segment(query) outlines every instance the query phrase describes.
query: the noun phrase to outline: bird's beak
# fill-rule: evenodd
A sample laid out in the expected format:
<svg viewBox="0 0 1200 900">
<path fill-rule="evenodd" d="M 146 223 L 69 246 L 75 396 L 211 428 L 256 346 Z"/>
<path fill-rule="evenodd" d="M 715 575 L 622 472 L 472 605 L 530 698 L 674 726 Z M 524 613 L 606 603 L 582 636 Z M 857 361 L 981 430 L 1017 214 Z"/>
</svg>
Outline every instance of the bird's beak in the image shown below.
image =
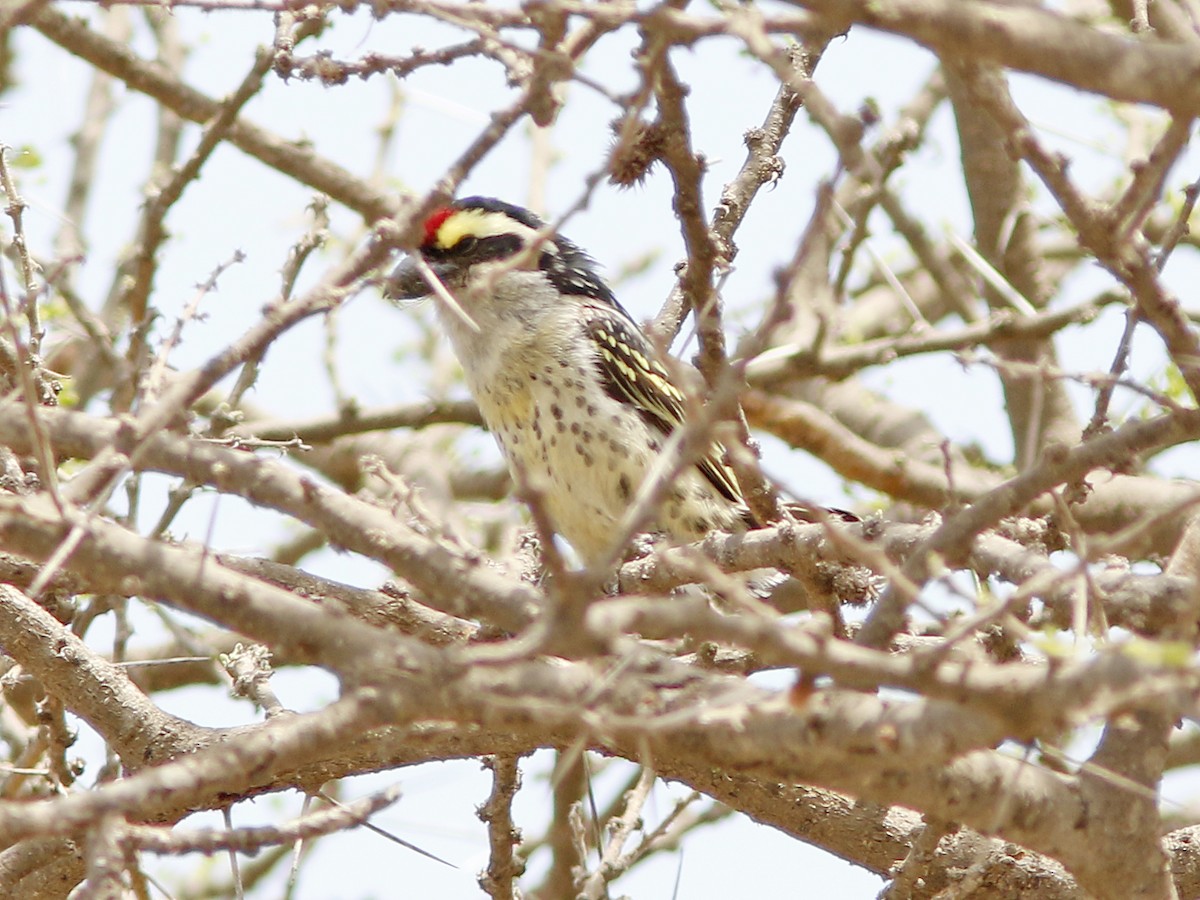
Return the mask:
<svg viewBox="0 0 1200 900">
<path fill-rule="evenodd" d="M 383 284 L 383 295 L 390 300 L 406 300 L 424 297 L 436 292 L 435 287 L 430 284 L 426 272 L 431 271 L 440 280 L 444 281 L 451 271 L 451 267 L 444 263 L 430 263 L 422 266 L 415 254 L 410 254 L 398 265 Z"/>
<path fill-rule="evenodd" d="M 409 256 L 399 264 L 383 285 L 383 297 L 395 302 L 419 298 L 432 295 L 442 302 L 450 312 L 473 331 L 480 332 L 480 327 L 462 307 L 459 302 L 447 288 L 445 282 L 458 270 L 456 266 L 444 262 L 431 263 L 416 254 Z"/>
</svg>

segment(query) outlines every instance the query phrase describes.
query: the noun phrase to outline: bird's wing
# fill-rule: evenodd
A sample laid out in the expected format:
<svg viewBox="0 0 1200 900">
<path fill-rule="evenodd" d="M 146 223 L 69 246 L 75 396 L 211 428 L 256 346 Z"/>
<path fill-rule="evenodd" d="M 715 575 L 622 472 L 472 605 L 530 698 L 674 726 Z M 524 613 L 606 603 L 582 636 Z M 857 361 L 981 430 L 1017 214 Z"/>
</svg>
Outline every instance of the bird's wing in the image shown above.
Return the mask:
<svg viewBox="0 0 1200 900">
<path fill-rule="evenodd" d="M 596 346 L 598 363 L 607 392 L 614 398 L 631 404 L 646 421 L 665 435 L 669 435 L 684 422 L 684 395 L 671 381 L 667 368 L 659 361 L 655 350 L 633 322 L 621 310 L 606 306 L 596 306 L 588 327 L 588 334 Z M 708 453 L 695 465 L 722 496 L 735 503 L 742 502 L 741 494 L 733 474 L 723 462 L 724 448 L 715 441 Z"/>
</svg>

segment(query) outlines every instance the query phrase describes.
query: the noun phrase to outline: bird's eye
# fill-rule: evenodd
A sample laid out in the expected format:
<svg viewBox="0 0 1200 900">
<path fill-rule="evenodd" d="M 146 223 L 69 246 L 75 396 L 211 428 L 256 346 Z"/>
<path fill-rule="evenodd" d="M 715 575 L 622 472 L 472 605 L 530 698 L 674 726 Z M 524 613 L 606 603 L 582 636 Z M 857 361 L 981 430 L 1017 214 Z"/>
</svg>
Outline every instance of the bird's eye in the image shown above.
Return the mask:
<svg viewBox="0 0 1200 900">
<path fill-rule="evenodd" d="M 454 248 L 455 253 L 460 254 L 469 253 L 475 249 L 478 244 L 478 237 L 468 235 L 461 238 L 456 244 Z"/>
</svg>

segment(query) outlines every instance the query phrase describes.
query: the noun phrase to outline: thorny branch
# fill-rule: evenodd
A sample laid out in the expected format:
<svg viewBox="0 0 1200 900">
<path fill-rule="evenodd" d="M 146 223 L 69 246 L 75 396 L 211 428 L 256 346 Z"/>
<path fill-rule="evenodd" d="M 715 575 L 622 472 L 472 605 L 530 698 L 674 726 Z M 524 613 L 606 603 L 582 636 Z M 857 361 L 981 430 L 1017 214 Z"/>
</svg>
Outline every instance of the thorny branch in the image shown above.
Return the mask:
<svg viewBox="0 0 1200 900">
<path fill-rule="evenodd" d="M 488 761 L 491 794 L 477 798 L 489 858 L 479 882 L 492 897 L 521 896 L 529 855 L 552 851 L 543 891 L 603 898 L 715 820 L 748 816 L 892 880 L 887 895 L 1168 897 L 1200 892 L 1194 824 L 1158 811 L 1164 769 L 1197 760 L 1195 736 L 1173 724 L 1196 717 L 1197 574 L 1200 315 L 1190 305 L 1196 172 L 1187 172 L 1200 108 L 1195 10 L 1189 3 L 1117 4 L 1115 19 L 999 2 L 593 3 L 553 0 L 513 6 L 416 0 L 300 6 L 267 0 L 114 3 L 87 21 L 64 3 L 19 0 L 0 8 L 0 89 L 17 115 L 50 66 L 89 74 L 54 101 L 84 109 L 63 165 L 36 146 L 0 153 L 7 216 L 0 263 L 0 648 L 0 892 L 9 897 L 147 894 L 153 855 L 251 851 L 350 830 L 397 799 L 395 790 L 277 824 L 207 831 L 177 826 L 192 813 L 287 789 L 314 795 L 339 778 L 472 756 Z M 333 410 L 318 390 L 295 405 L 304 325 L 371 291 L 436 203 L 465 188 L 517 200 L 526 175 L 564 230 L 593 225 L 608 201 L 602 177 L 651 187 L 625 201 L 638 212 L 590 250 L 612 264 L 638 238 L 640 255 L 679 235 L 687 260 L 677 273 L 648 269 L 670 293 L 655 330 L 673 336 L 693 311 L 706 390 L 689 390 L 689 415 L 613 536 L 610 565 L 575 573 L 532 497 L 545 557 L 533 551 L 509 480 L 475 434 L 482 420 L 421 310 L 376 312 L 369 296 L 334 322 L 359 369 L 339 361 L 357 393 Z M 859 525 L 783 524 L 680 546 L 637 539 L 680 474 L 719 436 L 758 521 L 775 521 L 777 485 L 760 471 L 752 427 L 816 456 L 852 485 Z M 1125 145 L 1098 182 L 1007 89 L 1011 71 L 1105 98 Z M 295 197 L 255 211 L 253 231 L 294 224 L 317 193 L 313 226 L 285 255 L 248 251 L 236 274 L 269 287 L 245 289 L 216 263 L 234 252 L 197 234 L 250 234 L 222 199 L 257 189 L 223 174 L 230 153 Z M 308 80 L 360 112 L 384 75 L 397 98 L 377 139 L 354 116 L 269 130 L 280 98 Z M 186 61 L 197 21 L 271 28 L 275 37 L 227 84 Z M 205 727 L 168 712 L 167 689 L 223 690 L 221 667 L 265 713 Z M 762 94 L 730 119 L 709 76 L 731 44 Z M 867 102 L 908 80 L 860 31 L 890 33 L 924 60 L 911 97 Z M 280 853 L 208 884 L 210 891 L 274 890 Z M 339 696 L 290 709 L 281 674 L 335 676 Z M 246 317 L 208 346 L 198 302 L 215 315 L 217 274 Z M 349 552 L 385 574 L 306 572 L 302 557 L 320 546 Z M 559 761 L 538 818 L 520 824 L 547 837 L 521 844 L 517 824 L 553 756 Z M 786 484 L 820 484 L 793 454 L 772 452 L 765 467 Z M 468 105 L 477 130 L 409 127 L 429 100 L 446 122 Z M 871 86 L 832 85 L 821 70 L 829 54 L 842 54 Z M 170 265 L 177 250 L 212 278 L 190 296 Z M 128 128 L 120 114 L 148 102 L 161 119 L 153 137 Z M 1088 760 L 1067 760 L 1060 750 L 1085 728 L 1104 735 Z M 104 742 L 101 759 L 76 755 L 79 722 Z M 969 199 L 971 223 L 953 221 L 934 192 Z M 232 508 L 272 525 L 231 539 Z M 940 146 L 939 113 L 954 117 L 959 159 Z M 771 203 L 805 228 L 798 240 L 781 239 Z M 687 786 L 677 803 L 657 803 L 659 779 Z M 371 360 L 373 330 L 403 359 Z M 790 672 L 786 694 L 746 676 Z M 1004 441 L 977 424 L 984 414 L 1012 426 Z M 131 248 L 123 266 L 105 255 L 114 243 Z M 332 38 L 362 24 L 360 46 Z M 727 350 L 738 322 L 758 324 Z M 163 502 L 162 475 L 183 485 Z"/>
</svg>

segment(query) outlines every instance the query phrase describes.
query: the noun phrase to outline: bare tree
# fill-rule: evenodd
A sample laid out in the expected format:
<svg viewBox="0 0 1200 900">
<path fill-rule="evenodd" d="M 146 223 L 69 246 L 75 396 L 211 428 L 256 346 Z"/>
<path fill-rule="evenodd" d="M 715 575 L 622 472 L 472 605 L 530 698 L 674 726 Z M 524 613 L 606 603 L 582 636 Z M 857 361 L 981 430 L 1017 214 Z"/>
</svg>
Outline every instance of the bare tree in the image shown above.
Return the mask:
<svg viewBox="0 0 1200 900">
<path fill-rule="evenodd" d="M 477 756 L 491 773 L 492 791 L 478 797 L 489 853 L 478 883 L 489 897 L 598 898 L 726 816 L 745 816 L 883 876 L 886 897 L 1200 897 L 1196 826 L 1185 807 L 1159 803 L 1164 776 L 1200 761 L 1196 714 L 1200 557 L 1196 438 L 1200 436 L 1200 314 L 1184 307 L 1197 264 L 1189 223 L 1199 191 L 1192 121 L 1200 114 L 1200 8 L 1193 0 L 1043 5 L 989 0 L 826 0 L 773 4 L 532 1 L 514 7 L 470 2 L 227 0 L 89 4 L 0 0 L 4 109 L 0 181 L 6 201 L 0 292 L 0 642 L 3 666 L 0 895 L 26 898 L 154 896 L 154 858 L 182 855 L 195 880 L 172 896 L 277 896 L 288 869 L 304 885 L 304 848 L 361 825 L 398 798 L 393 788 L 340 804 L 342 778 Z M 420 380 L 411 402 L 377 407 L 341 382 L 338 320 L 352 298 L 372 296 L 435 206 L 502 159 L 522 159 L 528 202 L 565 230 L 586 228 L 602 198 L 644 181 L 646 216 L 676 229 L 666 246 L 683 248 L 651 331 L 696 363 L 684 444 L 723 438 L 744 491 L 771 527 L 680 546 L 634 540 L 616 571 L 581 569 L 548 532 L 535 490 L 517 499 L 494 457 L 469 451 L 481 423 L 423 310 L 406 310 L 412 329 L 388 378 Z M 238 298 L 243 324 L 188 362 L 201 321 L 244 262 L 200 237 L 219 228 L 195 201 L 212 190 L 248 204 L 283 179 L 297 202 L 260 213 L 289 243 L 270 293 Z M 820 460 L 847 482 L 860 524 L 791 522 L 757 460 L 763 434 Z M 688 71 L 734 57 L 774 97 L 722 131 L 744 134 L 745 155 L 721 179 L 696 123 L 711 99 Z M 487 105 L 485 120 L 421 136 L 430 188 L 407 188 L 395 154 L 414 86 L 435 91 L 469 71 Z M 394 97 L 373 144 L 342 165 L 337 134 L 275 112 L 295 91 L 318 86 L 336 104 L 365 84 Z M 265 383 L 298 363 L 286 340 L 311 319 L 326 324 L 329 407 L 300 420 L 279 411 Z M 243 57 L 234 89 L 212 97 L 188 59 L 204 29 L 272 39 Z M 232 549 L 210 534 L 171 530 L 213 495 L 270 523 Z M 1043 111 L 1067 118 L 1103 103 L 1107 169 L 1084 172 Z M 845 104 L 822 76 L 836 58 L 881 84 L 903 75 L 920 86 L 899 104 Z M 263 713 L 205 727 L 166 710 L 183 686 L 251 699 Z M 979 403 L 1011 437 L 980 446 L 942 429 L 970 412 L 948 380 L 959 370 L 994 390 Z M 277 695 L 274 678 L 287 667 L 335 675 L 337 697 L 295 713 Z M 513 812 L 534 751 L 554 751 L 550 801 L 536 822 Z M 289 789 L 311 798 L 299 819 L 242 825 L 239 801 Z M 324 547 L 377 563 L 393 576 L 322 577 L 307 561 Z M 79 107 L 69 148 L 30 144 L 21 125 Z M 969 230 L 947 228 L 924 183 L 969 200 Z M 755 245 L 759 290 L 731 268 L 762 209 Z M 23 106 L 25 92 L 62 72 L 61 108 Z M 902 74 L 875 66 L 880 31 L 915 62 Z M 930 146 L 938 115 L 951 119 L 959 160 Z M 920 387 L 889 391 L 885 375 L 928 362 Z M 184 298 L 172 252 L 210 276 Z M 767 596 L 741 573 L 764 568 L 791 576 Z M 562 189 L 554 151 L 592 160 Z M 71 744 L 81 727 L 101 738 L 103 756 L 78 758 Z M 687 786 L 667 809 L 647 803 L 662 780 Z M 197 828 L 184 821 L 201 809 L 225 812 L 226 828 Z M 562 124 L 602 108 L 610 134 Z M 102 246 L 121 250 L 103 278 L 87 266 Z M 804 169 L 815 185 L 772 207 Z M 129 103 L 154 119 L 137 130 L 120 118 Z M 750 677 L 769 669 L 789 672 L 784 690 Z M 66 194 L 47 198 L 40 179 L 52 167 Z M 224 181 L 219 168 L 234 159 L 252 178 Z M 199 858 L 219 851 L 232 862 L 214 875 Z"/>
</svg>

